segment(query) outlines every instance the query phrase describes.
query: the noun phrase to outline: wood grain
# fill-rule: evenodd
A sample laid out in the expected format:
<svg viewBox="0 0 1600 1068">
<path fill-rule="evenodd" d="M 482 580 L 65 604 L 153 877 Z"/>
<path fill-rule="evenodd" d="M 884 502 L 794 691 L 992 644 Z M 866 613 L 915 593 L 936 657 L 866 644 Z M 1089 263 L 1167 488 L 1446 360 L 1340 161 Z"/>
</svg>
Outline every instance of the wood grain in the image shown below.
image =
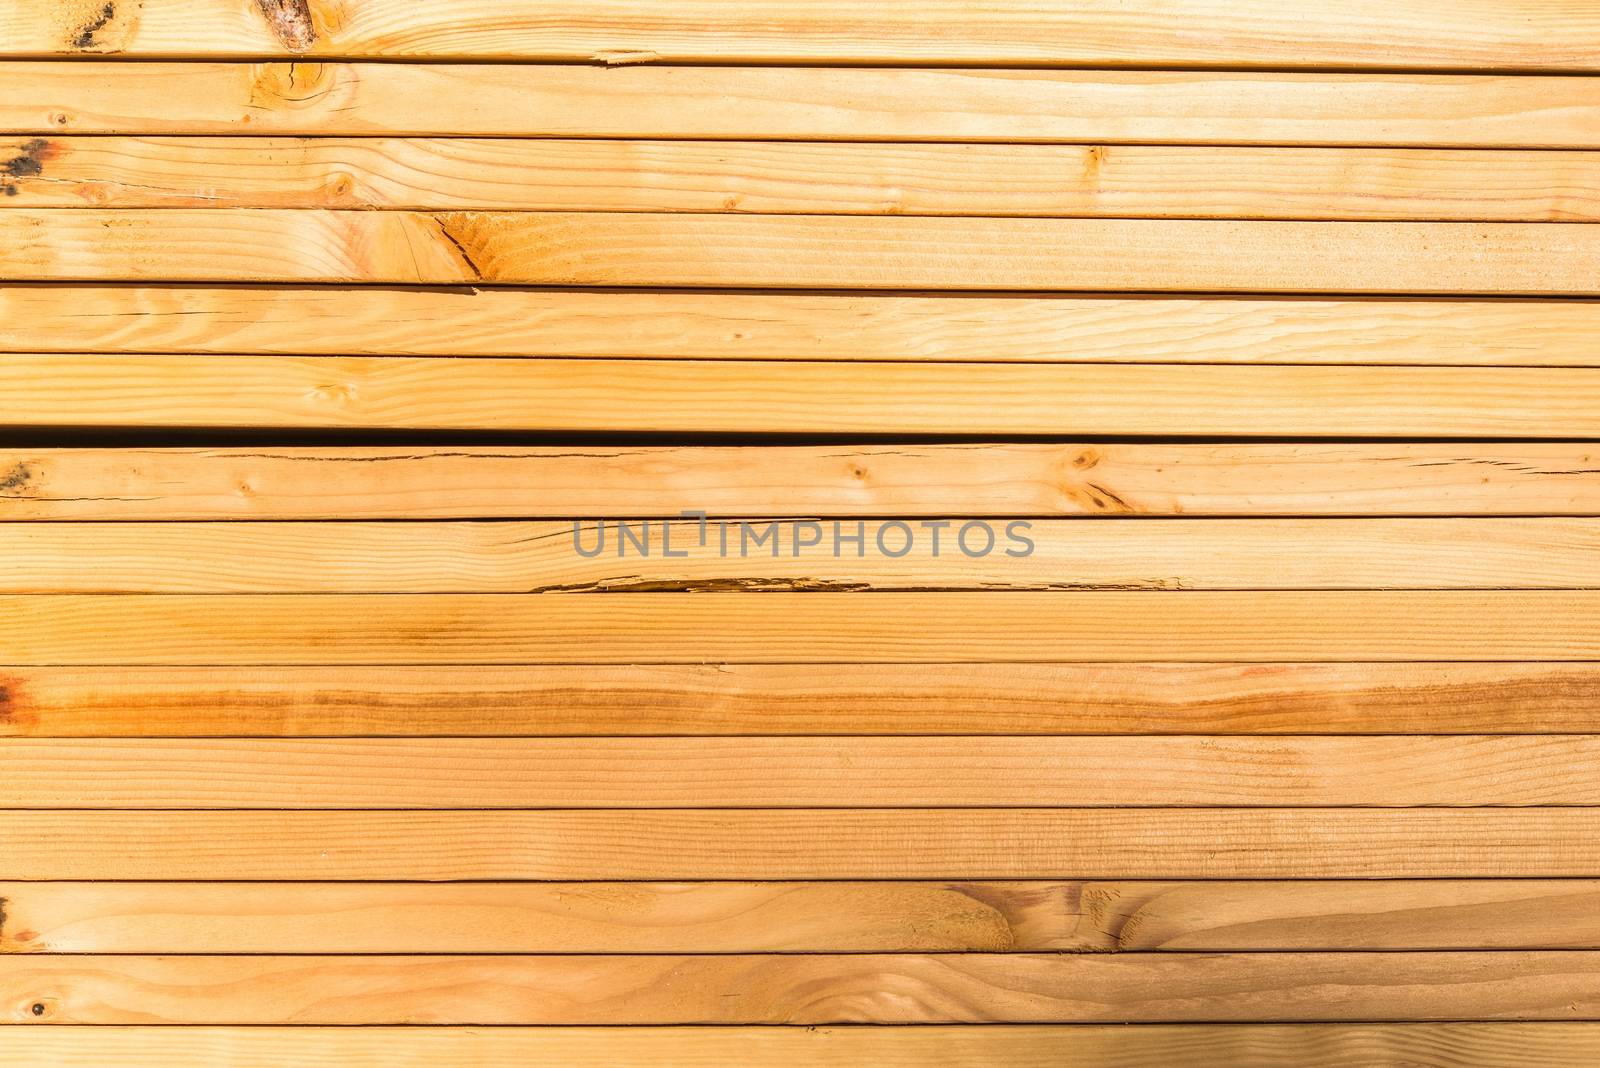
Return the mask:
<svg viewBox="0 0 1600 1068">
<path fill-rule="evenodd" d="M 451 594 L 411 595 L 12 595 L 0 597 L 0 646 L 14 665 L 50 666 L 717 663 L 1148 661 L 1324 662 L 1438 660 L 1600 660 L 1600 591 L 1226 591 L 960 592 L 922 593 L 706 593 L 672 598 L 649 592 L 576 597 Z"/>
<path fill-rule="evenodd" d="M 1600 663 L 1158 664 L 925 664 L 528 666 L 287 668 L 0 668 L 0 737 L 37 737 L 662 735 L 1211 734 L 1600 733 Z"/>
<path fill-rule="evenodd" d="M 1490 1064 L 1529 1068 L 1600 1062 L 1600 349 L 1600 16 L 1574 0 L 1332 0 L 1309 12 L 1268 0 L 890 0 L 870 7 L 768 0 L 503 0 L 11 0 L 0 23 L 0 587 L 0 1061 L 133 1068 L 523 1064 L 893 1066 Z M 626 518 L 633 549 L 583 556 L 584 542 Z"/>
<path fill-rule="evenodd" d="M 223 209 L 17 209 L 0 212 L 0 279 L 16 281 L 258 282 L 986 290 L 1222 292 L 1572 296 L 1600 295 L 1600 228 L 1582 224 L 1232 221 L 1177 219 L 992 219 L 571 212 L 350 212 Z"/>
<path fill-rule="evenodd" d="M 722 1068 L 725 1064 L 775 1062 L 803 1068 L 854 1068 L 865 1063 L 895 1068 L 980 1068 L 999 1063 L 1025 1068 L 1055 1068 L 1064 1062 L 1116 1068 L 1140 1068 L 1173 1063 L 1225 1063 L 1236 1068 L 1279 1068 L 1287 1062 L 1307 1068 L 1344 1068 L 1353 1063 L 1494 1064 L 1512 1068 L 1565 1068 L 1600 1056 L 1600 1026 L 1589 1023 L 1498 1023 L 1391 1024 L 929 1025 L 914 1027 L 650 1027 L 590 1028 L 314 1027 L 0 1026 L 12 1063 L 24 1068 L 104 1068 L 110 1055 L 127 1068 L 276 1068 L 287 1063 L 316 1068 L 427 1068 L 439 1064 L 470 1064 L 477 1068 L 519 1068 L 529 1063 L 604 1063 L 622 1068 Z"/>
<path fill-rule="evenodd" d="M 264 881 L 1031 879 L 1600 878 L 1600 809 L 1571 807 L 1451 809 L 883 809 L 556 811 L 165 812 L 0 810 L 0 830 L 7 844 L 7 878 L 19 881 L 135 880 Z"/>
<path fill-rule="evenodd" d="M 1600 587 L 1600 519 L 1488 518 L 1467 519 L 1175 519 L 1165 522 L 995 521 L 996 536 L 1015 549 L 1024 537 L 1034 545 L 1029 556 L 969 557 L 960 552 L 962 523 L 941 527 L 937 557 L 929 535 L 898 559 L 856 554 L 848 542 L 833 556 L 831 527 L 812 545 L 817 530 L 804 522 L 778 521 L 779 558 L 763 550 L 740 557 L 736 532 L 725 557 L 714 526 L 702 546 L 696 519 L 653 524 L 648 558 L 612 524 L 545 521 L 418 521 L 311 523 L 49 523 L 0 525 L 0 593 L 525 593 L 743 590 L 1138 589 L 1503 589 Z M 863 520 L 865 545 L 902 540 L 880 520 Z M 974 527 L 966 544 L 981 550 L 985 535 Z M 642 524 L 630 522 L 628 538 L 641 538 Z"/>
<path fill-rule="evenodd" d="M 906 215 L 1505 221 L 1600 221 L 1600 153 L 1565 151 L 1267 148 L 1214 146 L 988 145 L 401 138 L 66 137 L 0 137 L 0 159 L 14 160 L 0 207 L 119 207 L 347 208 Z"/>
<path fill-rule="evenodd" d="M 97 352 L 640 357 L 710 359 L 923 360 L 1102 363 L 1237 363 L 1600 366 L 1592 340 L 1600 328 L 1600 301 L 1270 299 L 1127 296 L 1062 296 L 562 290 L 169 286 L 37 285 L 0 287 L 0 350 L 20 352 Z"/>
<path fill-rule="evenodd" d="M 1022 435 L 1054 434 L 1267 436 L 1600 438 L 1600 369 L 1109 365 L 613 360 L 555 360 L 244 356 L 0 355 L 0 424 L 23 427 L 167 427 L 715 433 Z"/>
<path fill-rule="evenodd" d="M 1600 787 L 1591 771 L 1600 758 L 1600 738 L 1593 736 L 1438 736 L 1284 738 L 1150 737 L 951 737 L 888 738 L 712 738 L 233 740 L 0 740 L 0 807 L 28 809 L 375 809 L 959 807 L 1368 806 L 1600 806 Z"/>
<path fill-rule="evenodd" d="M 684 447 L 350 447 L 0 449 L 0 520 L 233 520 L 511 518 L 678 518 L 686 511 L 703 511 L 714 517 L 785 516 L 861 517 L 1234 516 L 1600 516 L 1600 450 L 1592 443 L 1427 443 L 1386 444 L 1275 443 L 983 444 Z"/>
<path fill-rule="evenodd" d="M 1213 881 L 623 883 L 2 883 L 7 920 L 0 930 L 0 952 L 87 954 L 569 953 L 1306 951 L 1339 950 L 1592 949 L 1600 945 L 1600 882 L 1593 880 L 1435 880 Z"/>
<path fill-rule="evenodd" d="M 104 1068 L 109 1055 L 126 1068 L 278 1068 L 286 1063 L 316 1068 L 428 1068 L 440 1064 L 470 1064 L 477 1068 L 519 1068 L 530 1063 L 604 1063 L 621 1068 L 721 1068 L 726 1065 L 776 1062 L 803 1068 L 856 1068 L 864 1063 L 895 1068 L 984 1068 L 999 1063 L 1025 1068 L 1055 1068 L 1063 1063 L 1089 1063 L 1106 1068 L 1142 1068 L 1171 1063 L 1227 1064 L 1236 1068 L 1279 1068 L 1288 1062 L 1307 1068 L 1345 1068 L 1352 1064 L 1493 1064 L 1511 1068 L 1565 1068 L 1600 1056 L 1600 1025 L 1579 1022 L 1394 1024 L 927 1025 L 914 1027 L 651 1027 L 589 1028 L 316 1027 L 0 1026 L 12 1063 L 24 1068 Z"/>
<path fill-rule="evenodd" d="M 753 62 L 1092 65 L 1600 70 L 1600 22 L 1583 2 L 1413 0 L 1399 8 L 1372 0 L 1344 0 L 1301 13 L 1261 0 L 1073 4 L 1069 9 L 1043 0 L 1016 0 L 979 12 L 959 0 L 888 0 L 868 8 L 836 1 L 797 6 L 775 2 L 608 0 L 575 11 L 549 0 L 500 0 L 491 14 L 470 0 L 440 0 L 422 9 L 400 0 L 346 0 L 335 8 L 322 3 L 274 9 L 267 17 L 250 5 L 219 5 L 198 0 L 144 0 L 135 8 L 19 0 L 0 15 L 0 54 L 23 56 L 114 54 L 136 57 L 280 56 L 521 58 L 622 64 L 648 62 Z"/>
<path fill-rule="evenodd" d="M 1486 953 L 1220 954 L 1179 957 L 1163 954 L 699 956 L 157 957 L 0 956 L 0 999 L 12 1023 L 111 1024 L 706 1024 L 945 1023 L 1453 1020 L 1468 1017 L 1513 1020 L 1592 1020 L 1600 1017 L 1595 985 L 1600 953 L 1522 951 Z"/>
<path fill-rule="evenodd" d="M 125 63 L 82 61 L 0 63 L 0 80 L 10 88 L 0 107 L 0 134 L 195 134 L 356 135 L 968 142 L 1031 142 L 1344 145 L 1440 147 L 1600 148 L 1600 113 L 1592 78 L 1387 74 L 1347 75 L 1237 72 L 900 69 L 384 63 Z"/>
<path fill-rule="evenodd" d="M 1501 949 L 1586 947 L 1597 934 L 1593 894 L 1598 885 L 1584 880 L 1439 880 L 1286 882 L 1082 883 L 1074 938 L 1090 949 L 1197 951 L 1234 950 Z"/>
<path fill-rule="evenodd" d="M 0 932 L 0 952 L 45 953 L 653 953 L 931 951 L 1109 948 L 1114 942 L 1079 913 L 1083 887 L 1075 883 L 711 883 L 379 884 L 0 883 L 7 918 Z M 1582 891 L 1563 895 L 1558 887 L 1528 894 L 1553 905 L 1584 900 Z"/>
</svg>

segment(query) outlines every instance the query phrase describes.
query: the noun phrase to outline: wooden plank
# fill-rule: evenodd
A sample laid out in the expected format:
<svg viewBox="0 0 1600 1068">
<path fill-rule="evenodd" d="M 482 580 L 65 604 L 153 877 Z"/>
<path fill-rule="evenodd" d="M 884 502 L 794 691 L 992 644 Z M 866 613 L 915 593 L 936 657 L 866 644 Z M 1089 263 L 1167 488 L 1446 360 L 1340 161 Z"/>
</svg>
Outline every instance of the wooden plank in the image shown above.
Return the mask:
<svg viewBox="0 0 1600 1068">
<path fill-rule="evenodd" d="M 147 1024 L 667 1024 L 986 1023 L 1412 1020 L 1600 1020 L 1600 953 L 1518 951 L 1483 953 L 1307 953 L 1174 955 L 1156 954 L 585 956 L 147 957 L 0 956 L 0 990 L 14 1023 Z"/>
<path fill-rule="evenodd" d="M 1053 4 L 1043 0 L 1014 0 L 979 12 L 960 0 L 887 0 L 870 8 L 838 2 L 794 4 L 685 0 L 666 7 L 649 0 L 607 0 L 575 11 L 549 0 L 500 0 L 491 15 L 470 0 L 442 0 L 422 9 L 401 0 L 346 0 L 335 12 L 320 5 L 221 5 L 200 0 L 144 0 L 135 8 L 19 0 L 0 15 L 0 54 L 15 56 L 110 54 L 143 57 L 282 56 L 532 59 L 609 63 L 688 62 L 928 63 L 932 64 L 1513 69 L 1600 70 L 1600 22 L 1582 2 L 1475 2 L 1465 7 L 1440 0 L 1416 0 L 1399 7 L 1370 0 L 1345 0 L 1300 13 L 1263 0 Z"/>
<path fill-rule="evenodd" d="M 1600 516 L 1600 453 L 1594 443 L 1567 443 L 1240 444 L 980 444 L 697 447 L 529 447 L 0 449 L 0 519 L 13 521 L 526 518 L 680 518 L 687 510 L 719 517 L 782 516 L 866 517 L 1225 516 Z M 731 545 L 742 535 L 729 525 Z"/>
<path fill-rule="evenodd" d="M 225 209 L 18 209 L 0 212 L 0 279 L 22 281 L 199 281 L 317 283 L 460 284 L 978 290 L 1293 292 L 1590 296 L 1600 294 L 1600 228 L 1581 224 L 1231 221 L 1132 219 L 994 219 L 556 212 L 350 212 Z"/>
<path fill-rule="evenodd" d="M 856 1068 L 864 1063 L 895 1068 L 1004 1064 L 1024 1068 L 1055 1068 L 1064 1063 L 1084 1063 L 1109 1068 L 1142 1068 L 1175 1063 L 1227 1064 L 1233 1068 L 1345 1068 L 1352 1064 L 1493 1064 L 1509 1068 L 1564 1068 L 1600 1057 L 1600 1025 L 1579 1022 L 1390 1024 L 928 1025 L 913 1027 L 660 1027 L 394 1028 L 82 1026 L 0 1026 L 11 1064 L 24 1068 L 104 1068 L 110 1062 L 126 1068 L 279 1068 L 287 1063 L 315 1068 L 425 1068 L 445 1064 L 492 1068 L 520 1068 L 530 1063 L 603 1063 L 620 1068 L 712 1068 L 732 1064 L 782 1063 L 802 1068 Z"/>
<path fill-rule="evenodd" d="M 1129 146 L 980 145 L 397 138 L 66 137 L 0 137 L 0 159 L 10 159 L 1 207 L 154 207 L 474 209 L 557 211 L 1132 217 L 1556 222 L 1600 220 L 1600 154 L 1591 152 Z"/>
<path fill-rule="evenodd" d="M 900 69 L 460 64 L 22 62 L 0 62 L 0 81 L 9 87 L 0 105 L 0 134 L 212 134 L 470 136 L 772 140 L 1359 145 L 1434 147 L 1600 148 L 1600 110 L 1593 78 L 1385 74 L 1349 75 L 1229 72 Z"/>
<path fill-rule="evenodd" d="M 1600 593 L 1593 591 L 1126 591 L 955 593 L 705 593 L 671 598 L 648 592 L 572 597 L 457 594 L 395 595 L 13 595 L 0 597 L 0 644 L 12 664 L 40 666 L 146 665 L 157 666 L 751 662 L 755 663 L 1137 661 L 1325 662 L 1437 660 L 1600 660 Z"/>
<path fill-rule="evenodd" d="M 1111 948 L 1110 934 L 1092 932 L 1079 911 L 1083 885 L 1072 883 L 660 883 L 432 884 L 0 883 L 5 910 L 0 953 L 634 953 L 1000 951 L 1019 949 Z M 1535 900 L 1558 905 L 1582 896 L 1560 893 L 1559 883 Z"/>
<path fill-rule="evenodd" d="M 1114 882 L 506 883 L 0 883 L 6 914 L 0 930 L 0 952 L 90 954 L 570 953 L 1307 951 L 1342 950 L 1595 949 L 1600 945 L 1600 880 L 1442 880 Z"/>
<path fill-rule="evenodd" d="M 815 530 L 803 521 L 778 522 L 779 558 L 762 551 L 740 557 L 736 533 L 725 555 L 713 527 L 702 546 L 696 519 L 655 523 L 648 557 L 613 524 L 546 521 L 423 521 L 299 523 L 57 523 L 0 525 L 0 593 L 573 593 L 663 590 L 1212 589 L 1488 589 L 1593 588 L 1600 586 L 1600 520 L 1558 518 L 1177 520 L 1164 522 L 998 521 L 990 526 L 1014 549 L 1024 537 L 1034 545 L 1029 556 L 969 557 L 960 551 L 960 522 L 940 530 L 939 556 L 927 537 L 898 559 L 833 552 L 830 530 L 812 547 Z M 863 520 L 867 546 L 881 535 L 894 546 L 882 520 Z M 984 535 L 975 528 L 967 544 L 981 549 Z"/>
<path fill-rule="evenodd" d="M 1155 664 L 925 664 L 528 666 L 287 668 L 0 668 L 0 737 L 394 736 L 621 735 L 1209 734 L 1600 733 L 1600 663 Z"/>
<path fill-rule="evenodd" d="M 577 432 L 991 434 L 1600 438 L 1600 369 L 883 363 L 865 362 L 461 359 L 356 357 L 59 355 L 0 355 L 0 424 L 29 427 L 159 427 L 573 431 Z"/>
<path fill-rule="evenodd" d="M 71 811 L 0 810 L 8 879 L 23 881 L 131 880 L 268 881 L 1027 879 L 1218 879 L 1539 878 L 1600 877 L 1600 809 L 1568 808 L 1401 809 L 880 809 L 559 811 L 148 812 L 129 810 Z"/>
<path fill-rule="evenodd" d="M 712 359 L 905 360 L 1119 363 L 1282 363 L 1597 366 L 1593 337 L 1600 332 L 1600 301 L 1249 299 L 1235 297 L 894 295 L 866 293 L 655 292 L 585 290 L 171 287 L 19 285 L 0 288 L 0 350 L 22 352 L 96 352 L 645 357 Z"/>
<path fill-rule="evenodd" d="M 1599 931 L 1593 893 L 1600 885 L 1582 880 L 1442 880 L 1410 881 L 1225 882 L 1081 884 L 1076 940 L 1095 948 L 1184 951 L 1409 949 L 1414 950 L 1561 948 L 1587 947 Z"/>
<path fill-rule="evenodd" d="M 1447 736 L 1269 738 L 1168 737 L 656 738 L 257 740 L 0 740 L 0 807 L 31 809 L 374 809 L 958 807 L 1381 806 L 1597 806 L 1600 794 L 1592 769 L 1600 759 L 1600 738 L 1592 736 Z"/>
</svg>

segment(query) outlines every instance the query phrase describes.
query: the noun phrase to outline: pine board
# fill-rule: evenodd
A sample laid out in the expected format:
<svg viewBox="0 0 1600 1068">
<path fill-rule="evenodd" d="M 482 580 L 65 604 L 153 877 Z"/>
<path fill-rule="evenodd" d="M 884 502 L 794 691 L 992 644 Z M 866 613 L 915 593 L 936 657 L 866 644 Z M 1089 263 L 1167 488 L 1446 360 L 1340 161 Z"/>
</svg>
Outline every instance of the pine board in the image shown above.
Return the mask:
<svg viewBox="0 0 1600 1068">
<path fill-rule="evenodd" d="M 177 668 L 0 668 L 0 736 L 52 738 L 137 737 L 585 736 L 802 735 L 1387 734 L 1600 734 L 1600 663 L 1180 663 L 947 663 L 915 664 L 753 664 Z"/>
<path fill-rule="evenodd" d="M 1600 296 L 1600 227 L 1577 223 L 1315 222 L 1241 220 L 944 218 L 568 212 L 401 212 L 216 209 L 17 209 L 0 211 L 0 281 L 318 283 L 1000 291 L 1004 290 L 1550 296 Z"/>
<path fill-rule="evenodd" d="M 2 208 L 153 207 L 340 208 L 901 215 L 1587 222 L 1600 221 L 1600 153 L 1577 151 L 1365 149 L 1147 145 L 907 144 L 624 140 L 348 137 L 14 137 L 0 138 L 0 158 L 12 161 Z"/>
<path fill-rule="evenodd" d="M 631 522 L 625 537 L 615 523 L 543 521 L 24 523 L 0 525 L 0 593 L 566 593 L 739 590 L 1140 589 L 1578 589 L 1599 587 L 1600 519 L 1482 517 L 1466 519 L 1174 519 L 1164 522 L 999 519 L 990 524 L 1000 544 L 1016 549 L 1030 541 L 1029 556 L 971 556 L 988 543 L 980 526 L 962 535 L 965 522 L 930 529 L 900 558 L 866 555 L 881 535 L 896 549 L 902 539 L 881 520 L 862 520 L 862 554 L 844 541 L 835 557 L 831 526 L 778 520 L 778 558 L 765 546 L 740 556 L 740 533 L 733 532 L 725 554 L 718 529 L 710 527 L 702 545 L 698 520 L 658 521 L 650 527 L 646 557 L 643 523 Z"/>
<path fill-rule="evenodd" d="M 615 360 L 552 360 L 246 356 L 0 355 L 0 423 L 14 427 L 90 427 L 452 430 L 641 433 L 987 435 L 1048 435 L 1600 438 L 1600 368 L 1490 368 L 1214 366 Z"/>
<path fill-rule="evenodd" d="M 1600 302 L 1564 300 L 1442 300 L 1207 297 L 735 292 L 482 288 L 143 286 L 32 284 L 0 287 L 0 350 L 12 352 L 199 353 L 314 355 L 528 356 L 702 359 L 951 361 L 968 362 L 1402 364 L 1448 366 L 1600 366 L 1592 340 L 1600 328 Z"/>
<path fill-rule="evenodd" d="M 1448 809 L 922 809 L 433 811 L 278 812 L 0 811 L 10 879 L 22 881 L 128 880 L 279 881 L 990 879 L 1240 879 L 1600 878 L 1600 809 L 1567 807 Z"/>
<path fill-rule="evenodd" d="M 364 447 L 0 449 L 0 520 L 79 521 L 511 518 L 678 518 L 688 511 L 729 518 L 776 516 L 939 518 L 1086 516 L 1334 517 L 1343 516 L 1600 516 L 1600 448 L 1583 443 L 1099 443 L 774 446 Z"/>
<path fill-rule="evenodd" d="M 1600 953 L 1519 951 L 1490 953 L 1220 954 L 1182 957 L 1160 954 L 753 956 L 104 957 L 0 956 L 0 989 L 12 1022 L 79 1024 L 548 1024 L 1110 1023 L 1114 1022 L 1429 1021 L 1474 1017 L 1513 1020 L 1600 1020 L 1600 997 L 1594 993 Z"/>
<path fill-rule="evenodd" d="M 61 62 L 0 62 L 0 81 L 10 88 L 0 107 L 0 134 L 199 134 L 346 135 L 953 142 L 1138 143 L 1415 147 L 1600 148 L 1600 110 L 1593 76 L 1532 76 L 1074 70 L 561 64 L 117 62 L 81 59 Z"/>
<path fill-rule="evenodd" d="M 894 1068 L 990 1068 L 997 1063 L 1025 1068 L 1056 1068 L 1065 1061 L 1114 1068 L 1154 1068 L 1175 1063 L 1215 1063 L 1241 1068 L 1347 1068 L 1351 1064 L 1493 1064 L 1509 1068 L 1564 1068 L 1600 1057 L 1600 1026 L 1590 1023 L 1548 1023 L 1113 1025 L 928 1025 L 912 1027 L 494 1027 L 318 1027 L 0 1026 L 0 1037 L 19 1068 L 104 1068 L 110 1055 L 124 1068 L 279 1068 L 286 1063 L 315 1068 L 430 1068 L 442 1064 L 492 1068 L 522 1068 L 530 1063 L 603 1063 L 621 1068 L 723 1068 L 730 1064 L 780 1063 L 798 1068 L 857 1068 L 864 1063 Z"/>
</svg>

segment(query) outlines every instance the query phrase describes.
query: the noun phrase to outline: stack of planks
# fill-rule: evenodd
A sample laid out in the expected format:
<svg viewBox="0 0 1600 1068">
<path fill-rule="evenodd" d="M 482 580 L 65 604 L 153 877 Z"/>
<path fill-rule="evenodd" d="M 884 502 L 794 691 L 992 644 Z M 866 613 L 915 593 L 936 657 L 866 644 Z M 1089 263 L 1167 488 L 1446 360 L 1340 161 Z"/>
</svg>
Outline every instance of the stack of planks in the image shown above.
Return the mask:
<svg viewBox="0 0 1600 1068">
<path fill-rule="evenodd" d="M 0 1062 L 21 1068 L 515 1065 L 720 1066 L 1572 1065 L 1600 1062 L 1600 281 L 1600 21 L 1592 0 L 813 0 L 7 0 L 0 27 Z M 722 553 L 715 531 L 773 539 Z"/>
</svg>

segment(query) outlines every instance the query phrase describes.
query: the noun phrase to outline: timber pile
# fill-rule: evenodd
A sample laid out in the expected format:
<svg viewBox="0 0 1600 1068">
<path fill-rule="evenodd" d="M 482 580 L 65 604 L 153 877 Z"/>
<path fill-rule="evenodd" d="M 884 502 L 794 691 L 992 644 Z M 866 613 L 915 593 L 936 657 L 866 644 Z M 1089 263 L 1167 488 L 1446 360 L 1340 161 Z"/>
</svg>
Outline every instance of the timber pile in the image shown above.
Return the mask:
<svg viewBox="0 0 1600 1068">
<path fill-rule="evenodd" d="M 1600 140 L 1600 12 L 1590 0 L 1003 0 L 590 0 L 8 0 L 0 20 L 0 1061 L 23 1068 L 514 1065 L 723 1066 L 1571 1065 L 1600 1062 Z"/>
</svg>

